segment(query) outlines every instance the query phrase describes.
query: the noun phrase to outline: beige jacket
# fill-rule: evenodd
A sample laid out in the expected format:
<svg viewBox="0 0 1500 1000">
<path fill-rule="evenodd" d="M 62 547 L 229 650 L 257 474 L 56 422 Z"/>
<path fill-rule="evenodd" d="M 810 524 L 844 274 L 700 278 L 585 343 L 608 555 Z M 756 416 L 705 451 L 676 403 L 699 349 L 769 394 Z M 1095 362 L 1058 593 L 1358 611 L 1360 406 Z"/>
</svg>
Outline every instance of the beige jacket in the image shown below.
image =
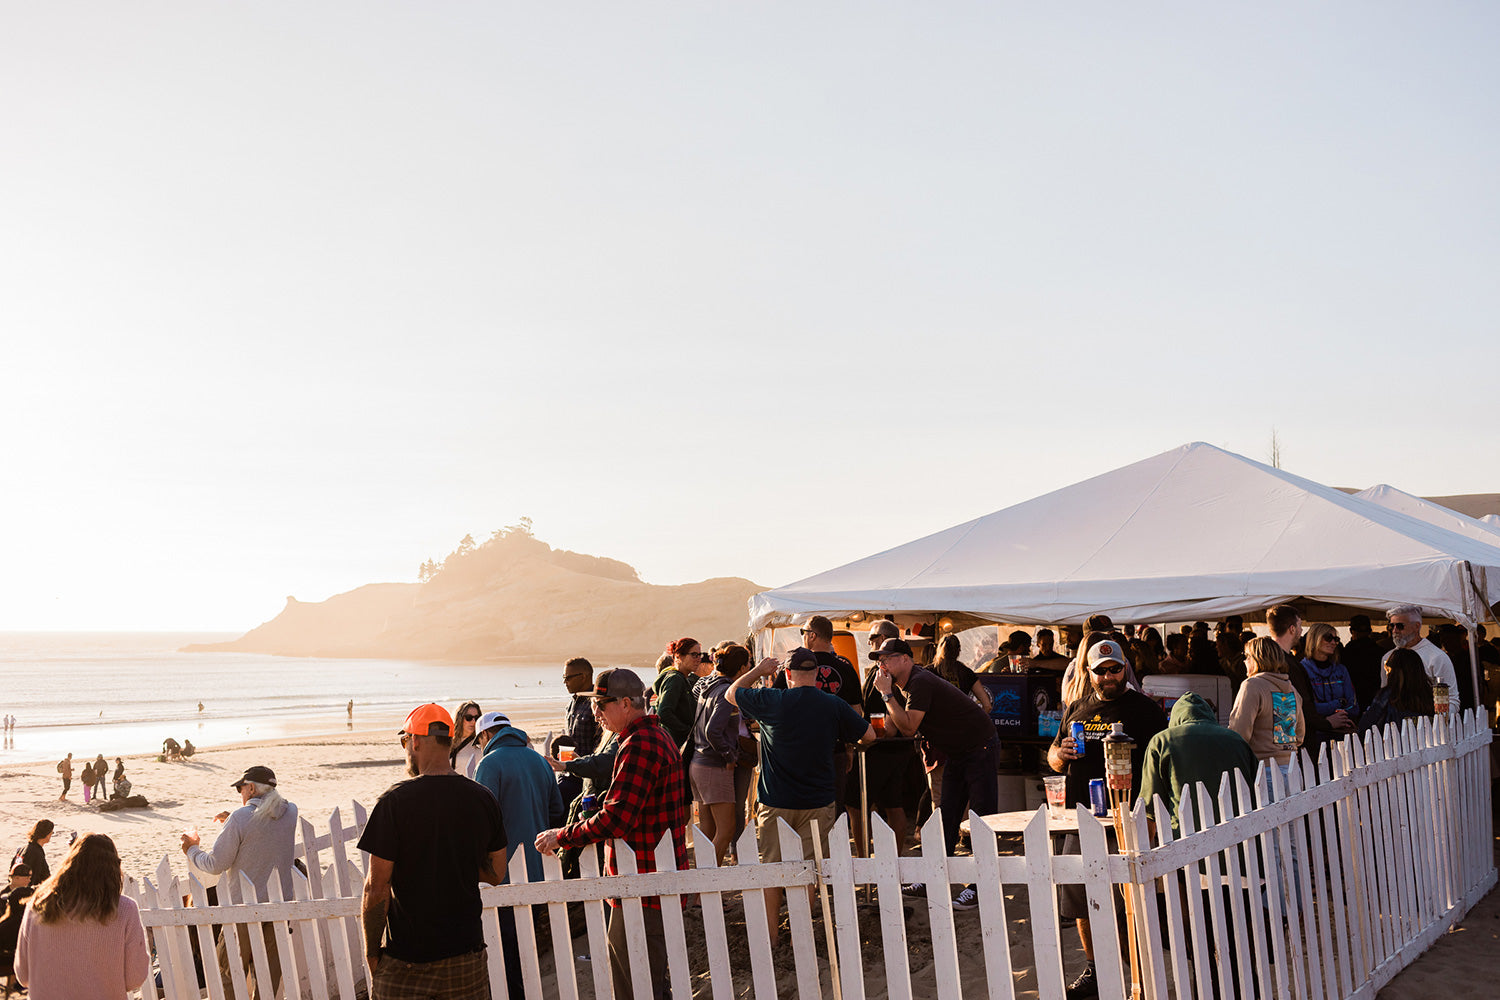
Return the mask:
<svg viewBox="0 0 1500 1000">
<path fill-rule="evenodd" d="M 1229 727 L 1246 739 L 1258 759 L 1273 759 L 1280 764 L 1290 763 L 1293 755 L 1301 746 L 1305 735 L 1305 723 L 1302 705 L 1288 676 L 1274 673 L 1259 673 L 1249 677 L 1242 683 L 1230 715 Z M 1280 726 L 1276 726 L 1278 705 L 1281 710 Z M 1295 721 L 1292 725 L 1293 709 Z"/>
</svg>

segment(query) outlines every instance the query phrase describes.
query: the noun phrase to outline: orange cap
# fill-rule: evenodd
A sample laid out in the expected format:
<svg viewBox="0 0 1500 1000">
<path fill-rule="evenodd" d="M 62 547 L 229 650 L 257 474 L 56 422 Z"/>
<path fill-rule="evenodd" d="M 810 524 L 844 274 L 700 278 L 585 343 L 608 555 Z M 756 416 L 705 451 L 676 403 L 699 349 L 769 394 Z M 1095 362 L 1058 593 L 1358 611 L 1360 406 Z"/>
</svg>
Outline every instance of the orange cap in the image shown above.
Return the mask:
<svg viewBox="0 0 1500 1000">
<path fill-rule="evenodd" d="M 451 736 L 454 730 L 451 716 L 445 708 L 434 703 L 428 703 L 413 709 L 407 717 L 400 732 L 412 735 L 431 736 Z"/>
</svg>

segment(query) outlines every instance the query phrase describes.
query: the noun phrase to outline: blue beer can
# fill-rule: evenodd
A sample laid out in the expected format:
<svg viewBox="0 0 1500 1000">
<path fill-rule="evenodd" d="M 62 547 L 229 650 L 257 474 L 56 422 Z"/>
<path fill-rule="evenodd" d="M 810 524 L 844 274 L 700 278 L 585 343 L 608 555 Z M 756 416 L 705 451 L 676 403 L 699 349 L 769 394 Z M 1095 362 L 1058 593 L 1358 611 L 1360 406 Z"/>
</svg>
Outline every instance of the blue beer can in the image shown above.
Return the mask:
<svg viewBox="0 0 1500 1000">
<path fill-rule="evenodd" d="M 1097 817 L 1104 817 L 1107 812 L 1107 797 L 1104 778 L 1094 778 L 1089 781 L 1089 794 L 1092 813 Z"/>
<path fill-rule="evenodd" d="M 1081 755 L 1084 753 L 1085 735 L 1085 723 L 1075 721 L 1071 725 L 1071 735 L 1073 740 L 1075 752 Z"/>
</svg>

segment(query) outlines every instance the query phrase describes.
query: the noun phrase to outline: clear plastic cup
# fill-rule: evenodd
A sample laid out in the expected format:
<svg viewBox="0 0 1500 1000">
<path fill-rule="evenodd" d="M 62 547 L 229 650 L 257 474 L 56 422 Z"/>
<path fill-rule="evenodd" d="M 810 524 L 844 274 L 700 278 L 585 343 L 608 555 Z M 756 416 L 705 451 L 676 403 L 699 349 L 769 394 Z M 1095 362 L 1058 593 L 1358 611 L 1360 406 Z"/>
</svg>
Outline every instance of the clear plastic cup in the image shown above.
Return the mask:
<svg viewBox="0 0 1500 1000">
<path fill-rule="evenodd" d="M 1050 816 L 1055 819 L 1064 819 L 1067 813 L 1066 794 L 1066 776 L 1045 776 L 1044 780 L 1045 794 Z"/>
</svg>

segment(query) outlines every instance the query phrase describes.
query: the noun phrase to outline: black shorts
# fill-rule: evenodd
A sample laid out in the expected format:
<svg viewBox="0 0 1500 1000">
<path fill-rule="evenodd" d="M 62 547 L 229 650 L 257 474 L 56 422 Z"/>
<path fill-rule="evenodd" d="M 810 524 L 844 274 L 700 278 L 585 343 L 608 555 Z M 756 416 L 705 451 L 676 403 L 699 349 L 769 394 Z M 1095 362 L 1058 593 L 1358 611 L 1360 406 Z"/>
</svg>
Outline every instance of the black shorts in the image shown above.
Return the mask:
<svg viewBox="0 0 1500 1000">
<path fill-rule="evenodd" d="M 868 802 L 871 808 L 892 808 L 915 809 L 925 788 L 924 774 L 914 743 L 908 741 L 894 742 L 883 746 L 878 740 L 864 751 Z M 852 805 L 858 801 L 858 762 L 849 775 L 850 785 L 846 793 L 846 801 Z"/>
</svg>

